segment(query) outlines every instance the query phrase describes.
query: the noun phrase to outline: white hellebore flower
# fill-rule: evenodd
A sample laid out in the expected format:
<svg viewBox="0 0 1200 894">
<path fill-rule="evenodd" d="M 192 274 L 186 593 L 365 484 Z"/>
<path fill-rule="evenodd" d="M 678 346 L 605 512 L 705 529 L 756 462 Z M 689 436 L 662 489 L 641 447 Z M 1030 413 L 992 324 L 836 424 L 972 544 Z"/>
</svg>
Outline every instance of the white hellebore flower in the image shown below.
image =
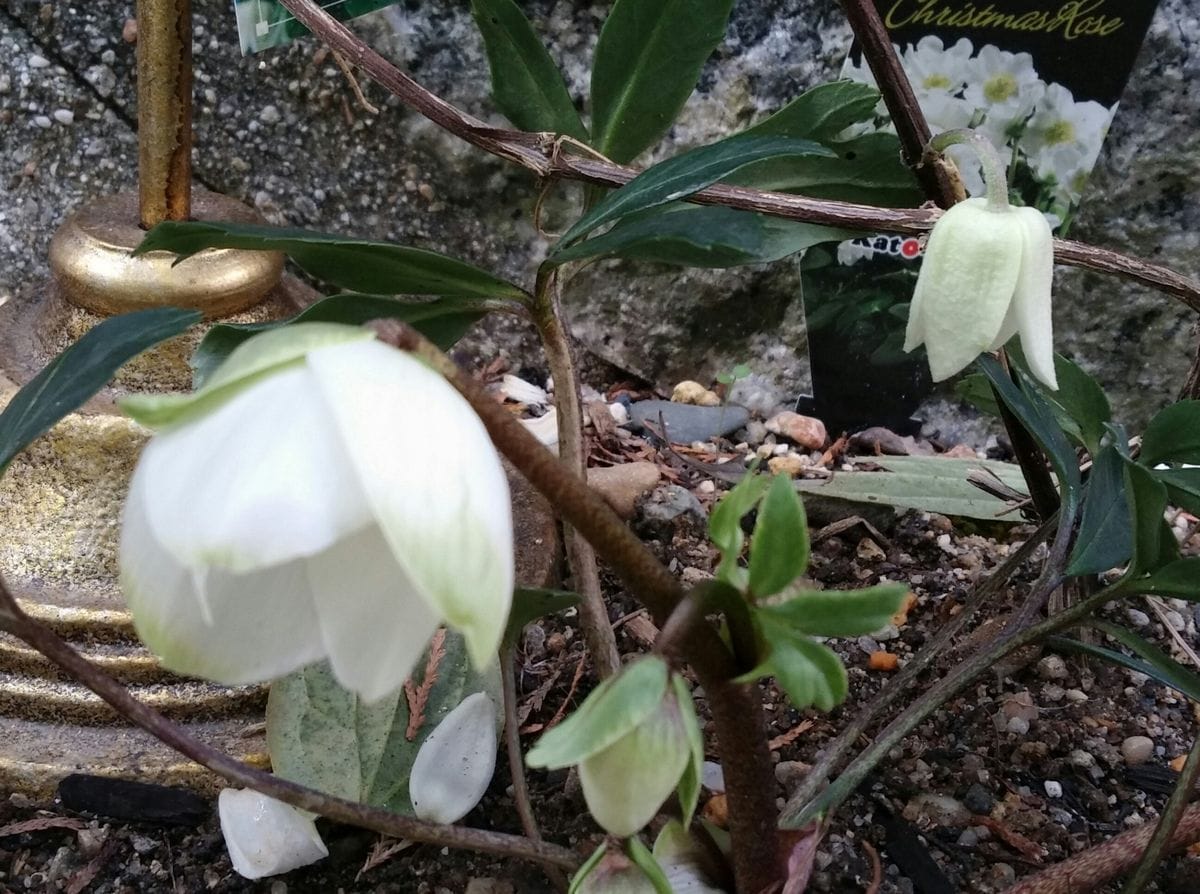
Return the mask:
<svg viewBox="0 0 1200 894">
<path fill-rule="evenodd" d="M 221 791 L 218 800 L 218 811 L 222 833 L 234 870 L 245 878 L 254 879 L 285 873 L 327 857 L 328 851 L 315 827 L 313 816 L 253 790 L 238 790 L 226 788 Z"/>
<path fill-rule="evenodd" d="M 933 381 L 941 381 L 959 372 L 985 351 L 996 350 L 1017 333 L 1032 374 L 1052 388 L 1057 389 L 1053 357 L 1051 303 L 1053 264 L 1052 234 L 1045 216 L 1035 208 L 989 205 L 989 199 L 971 198 L 954 205 L 937 221 L 929 237 L 909 313 L 904 351 L 926 345 Z"/>
<path fill-rule="evenodd" d="M 120 547 L 121 582 L 140 636 L 170 670 L 232 684 L 268 681 L 327 657 L 339 682 L 370 703 L 401 685 L 439 624 L 461 631 L 473 661 L 482 668 L 495 656 L 510 606 L 513 575 L 511 511 L 506 476 L 482 425 L 469 406 L 441 376 L 410 355 L 376 341 L 368 329 L 312 322 L 264 332 L 239 345 L 199 391 L 189 395 L 143 396 L 123 401 L 127 413 L 157 431 L 137 463 L 125 506 Z"/>
<path fill-rule="evenodd" d="M 442 720 L 424 740 L 413 762 L 409 782 L 410 797 L 415 814 L 422 819 L 447 824 L 456 822 L 476 806 L 486 791 L 494 773 L 497 749 L 497 707 L 486 692 L 476 692 L 468 696 Z"/>
</svg>

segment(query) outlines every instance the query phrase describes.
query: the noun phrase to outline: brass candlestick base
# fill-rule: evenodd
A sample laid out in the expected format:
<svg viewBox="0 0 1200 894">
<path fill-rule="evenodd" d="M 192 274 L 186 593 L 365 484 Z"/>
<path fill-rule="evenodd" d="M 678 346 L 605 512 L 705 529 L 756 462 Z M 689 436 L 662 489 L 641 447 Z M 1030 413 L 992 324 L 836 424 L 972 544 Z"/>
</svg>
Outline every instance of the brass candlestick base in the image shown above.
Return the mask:
<svg viewBox="0 0 1200 894">
<path fill-rule="evenodd" d="M 168 305 L 201 310 L 209 318 L 237 313 L 258 303 L 280 280 L 284 259 L 280 253 L 208 248 L 181 262 L 170 252 L 153 252 L 135 257 L 130 254 L 146 234 L 139 226 L 139 201 L 136 193 L 124 193 L 95 200 L 72 214 L 52 238 L 49 255 L 51 269 L 66 298 L 73 304 L 99 314 L 110 314 Z M 192 219 L 256 224 L 265 222 L 256 212 L 231 198 L 195 189 L 192 196 Z"/>
</svg>

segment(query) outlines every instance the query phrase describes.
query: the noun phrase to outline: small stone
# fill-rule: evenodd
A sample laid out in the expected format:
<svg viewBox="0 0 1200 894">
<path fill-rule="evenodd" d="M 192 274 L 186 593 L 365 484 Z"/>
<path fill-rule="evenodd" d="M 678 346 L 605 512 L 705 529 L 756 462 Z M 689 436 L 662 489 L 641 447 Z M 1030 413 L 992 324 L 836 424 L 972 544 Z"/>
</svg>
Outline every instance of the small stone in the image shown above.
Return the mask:
<svg viewBox="0 0 1200 894">
<path fill-rule="evenodd" d="M 1095 766 L 1096 762 L 1095 757 L 1091 753 L 1081 749 L 1075 749 L 1070 752 L 1067 757 L 1067 762 L 1073 766 L 1085 769 Z"/>
<path fill-rule="evenodd" d="M 899 638 L 900 633 L 898 628 L 894 623 L 889 623 L 878 630 L 873 632 L 872 635 L 877 641 L 885 642 Z"/>
<path fill-rule="evenodd" d="M 1005 728 L 1006 731 L 1017 735 L 1024 735 L 1028 733 L 1030 728 L 1030 722 L 1021 716 L 1008 718 Z"/>
<path fill-rule="evenodd" d="M 500 391 L 506 399 L 519 403 L 541 407 L 548 403 L 548 394 L 546 390 L 535 384 L 512 374 L 504 374 L 500 384 Z"/>
<path fill-rule="evenodd" d="M 1125 739 L 1120 746 L 1122 754 L 1127 765 L 1132 766 L 1140 765 L 1150 759 L 1154 752 L 1154 741 L 1147 736 L 1132 736 Z"/>
<path fill-rule="evenodd" d="M 635 517 L 637 500 L 655 486 L 660 479 L 660 470 L 654 462 L 640 461 L 608 467 L 595 467 L 587 469 L 588 486 L 600 493 L 617 514 L 627 520 Z"/>
<path fill-rule="evenodd" d="M 776 779 L 786 792 L 790 793 L 801 784 L 811 769 L 811 765 L 800 761 L 780 761 L 774 769 Z"/>
<path fill-rule="evenodd" d="M 288 888 L 286 882 L 279 880 L 273 880 L 269 890 L 270 894 L 287 894 Z"/>
<path fill-rule="evenodd" d="M 690 515 L 698 520 L 705 520 L 707 516 L 702 505 L 692 492 L 678 485 L 669 484 L 659 487 L 641 505 L 642 518 L 651 522 L 674 522 L 682 516 Z"/>
<path fill-rule="evenodd" d="M 37 54 L 31 54 L 28 58 L 28 64 L 30 68 L 39 69 L 50 67 L 51 63 L 47 58 Z"/>
<path fill-rule="evenodd" d="M 1150 624 L 1150 617 L 1144 612 L 1134 608 L 1126 608 L 1126 616 L 1130 623 L 1137 627 L 1144 627 Z"/>
<path fill-rule="evenodd" d="M 138 32 L 138 26 L 136 18 L 130 18 L 125 21 L 122 30 L 122 38 L 126 43 L 135 44 L 137 40 Z"/>
<path fill-rule="evenodd" d="M 898 667 L 898 657 L 896 654 L 880 650 L 870 654 L 868 660 L 868 666 L 871 670 L 887 672 L 895 671 Z"/>
<path fill-rule="evenodd" d="M 752 420 L 745 425 L 745 440 L 749 446 L 757 447 L 764 442 L 768 433 L 764 422 L 756 420 Z"/>
<path fill-rule="evenodd" d="M 140 855 L 144 855 L 154 850 L 158 847 L 159 843 L 156 839 L 137 833 L 133 833 L 130 838 L 130 842 L 135 852 Z"/>
<path fill-rule="evenodd" d="M 807 449 L 816 450 L 824 446 L 827 436 L 825 425 L 821 420 L 789 411 L 785 411 L 774 416 L 766 422 L 766 427 L 769 432 L 782 436 Z"/>
<path fill-rule="evenodd" d="M 965 826 L 971 815 L 963 803 L 950 796 L 931 793 L 920 793 L 912 798 L 903 809 L 903 815 L 906 820 L 924 826 L 934 825 L 955 828 Z"/>
<path fill-rule="evenodd" d="M 1046 780 L 1043 784 L 1044 791 L 1049 798 L 1057 799 L 1063 797 L 1063 788 L 1061 782 L 1054 780 Z"/>
<path fill-rule="evenodd" d="M 97 94 L 103 98 L 107 98 L 112 95 L 117 83 L 116 73 L 107 65 L 92 65 L 84 71 L 84 78 L 95 90 Z"/>
<path fill-rule="evenodd" d="M 974 460 L 979 458 L 978 452 L 973 448 L 964 444 L 958 444 L 947 450 L 942 456 L 949 458 L 961 458 Z"/>
<path fill-rule="evenodd" d="M 957 840 L 958 845 L 965 848 L 974 848 L 978 843 L 978 836 L 974 829 L 969 828 L 963 831 Z"/>
<path fill-rule="evenodd" d="M 886 559 L 886 554 L 872 538 L 868 537 L 864 537 L 858 543 L 856 549 L 856 554 L 859 559 L 866 562 L 878 562 Z"/>
<path fill-rule="evenodd" d="M 725 790 L 725 782 L 722 769 L 720 765 L 712 761 L 705 761 L 702 766 L 701 777 L 701 781 L 704 788 L 714 793 L 723 793 Z"/>
<path fill-rule="evenodd" d="M 1038 676 L 1045 680 L 1057 680 L 1065 678 L 1068 672 L 1067 666 L 1065 662 L 1060 656 L 1051 654 L 1043 657 L 1037 662 L 1036 669 Z"/>
<path fill-rule="evenodd" d="M 767 465 L 769 471 L 773 474 L 781 474 L 794 478 L 799 476 L 809 467 L 809 463 L 805 461 L 807 457 L 800 457 L 794 454 L 788 454 L 781 456 L 774 456 L 769 459 Z"/>
<path fill-rule="evenodd" d="M 282 116 L 278 108 L 273 105 L 266 105 L 260 112 L 258 118 L 264 123 L 270 125 L 277 124 L 282 120 Z"/>
<path fill-rule="evenodd" d="M 74 113 L 67 109 L 57 109 L 52 113 L 54 120 L 63 125 L 71 125 L 74 121 Z"/>
<path fill-rule="evenodd" d="M 676 385 L 672 392 L 671 401 L 678 403 L 710 407 L 719 406 L 721 402 L 719 396 L 699 383 L 691 380 L 684 380 Z"/>
<path fill-rule="evenodd" d="M 43 115 L 34 116 L 33 122 L 37 127 L 45 129 L 51 127 L 52 123 L 51 119 L 47 116 Z"/>
<path fill-rule="evenodd" d="M 1082 703 L 1088 701 L 1088 696 L 1081 689 L 1067 689 L 1064 694 L 1067 701 L 1074 703 Z"/>
<path fill-rule="evenodd" d="M 979 783 L 973 783 L 968 789 L 963 798 L 963 805 L 975 815 L 989 815 L 995 804 L 995 799 L 991 791 Z"/>
<path fill-rule="evenodd" d="M 731 433 L 744 426 L 749 418 L 749 413 L 744 407 L 728 404 L 718 407 L 704 407 L 659 400 L 638 401 L 630 407 L 631 426 L 634 430 L 651 429 L 657 434 L 665 424 L 667 438 L 672 442 L 688 444 Z"/>
</svg>

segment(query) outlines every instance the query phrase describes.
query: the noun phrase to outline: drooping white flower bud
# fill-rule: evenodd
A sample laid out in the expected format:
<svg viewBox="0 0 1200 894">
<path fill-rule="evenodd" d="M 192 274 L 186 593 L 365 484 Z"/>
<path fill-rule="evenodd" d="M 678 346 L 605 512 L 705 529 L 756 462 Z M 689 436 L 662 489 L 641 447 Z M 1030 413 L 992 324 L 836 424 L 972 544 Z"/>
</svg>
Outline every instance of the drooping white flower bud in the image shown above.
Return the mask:
<svg viewBox="0 0 1200 894">
<path fill-rule="evenodd" d="M 368 330 L 310 322 L 268 331 L 240 344 L 199 392 L 128 399 L 121 404 L 135 419 L 157 430 L 138 461 L 125 506 L 120 551 L 121 581 L 140 636 L 169 669 L 230 684 L 269 681 L 325 657 L 339 682 L 369 702 L 382 698 L 405 680 L 436 628 L 444 623 L 462 633 L 477 667 L 493 661 L 510 607 L 513 578 L 512 523 L 507 481 L 496 451 L 469 405 L 442 377 L 413 357 L 376 341 Z"/>
<path fill-rule="evenodd" d="M 258 879 L 288 872 L 327 857 L 328 851 L 315 827 L 313 817 L 277 800 L 252 790 L 227 789 L 222 790 L 218 799 L 218 811 L 222 833 L 234 870 L 245 878 Z"/>
</svg>

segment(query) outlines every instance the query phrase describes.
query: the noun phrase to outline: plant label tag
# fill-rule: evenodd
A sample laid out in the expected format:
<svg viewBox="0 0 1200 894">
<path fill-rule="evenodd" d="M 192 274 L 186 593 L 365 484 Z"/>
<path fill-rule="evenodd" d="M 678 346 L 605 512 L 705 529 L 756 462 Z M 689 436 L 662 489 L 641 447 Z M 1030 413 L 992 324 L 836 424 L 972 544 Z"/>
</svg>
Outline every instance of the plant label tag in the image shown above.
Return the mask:
<svg viewBox="0 0 1200 894">
<path fill-rule="evenodd" d="M 1008 167 L 1012 200 L 1043 211 L 1058 236 L 1068 232 L 1156 7 L 1157 0 L 875 0 L 933 134 L 964 127 L 979 129 L 997 148 Z M 913 237 L 867 236 L 809 251 L 804 261 L 803 285 L 814 393 L 812 410 L 832 429 L 885 425 L 900 429 L 931 387 L 923 352 L 902 353 L 904 329 L 921 253 L 921 242 Z M 983 177 L 975 153 L 963 145 L 949 149 L 969 195 L 984 195 Z M 856 41 L 844 65 L 843 77 L 875 85 L 874 79 Z M 863 122 L 841 136 L 844 140 L 895 130 L 881 102 L 873 122 Z"/>
<path fill-rule="evenodd" d="M 241 48 L 244 55 L 252 54 L 264 49 L 286 45 L 299 36 L 309 34 L 308 29 L 298 22 L 290 12 L 276 0 L 235 0 L 234 5 Z M 394 4 L 399 0 L 319 0 L 319 6 L 339 21 L 345 21 Z"/>
</svg>

